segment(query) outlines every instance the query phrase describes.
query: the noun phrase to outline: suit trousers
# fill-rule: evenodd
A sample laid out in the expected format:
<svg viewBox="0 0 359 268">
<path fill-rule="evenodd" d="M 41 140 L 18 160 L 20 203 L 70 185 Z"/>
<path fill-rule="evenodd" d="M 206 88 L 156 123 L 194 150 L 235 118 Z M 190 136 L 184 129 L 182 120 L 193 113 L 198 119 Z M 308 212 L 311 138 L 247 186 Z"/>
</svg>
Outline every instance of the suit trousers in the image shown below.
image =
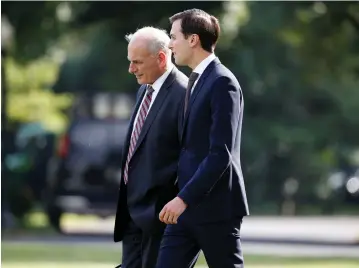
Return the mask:
<svg viewBox="0 0 359 268">
<path fill-rule="evenodd" d="M 136 226 L 132 219 L 127 226 L 122 243 L 123 250 L 122 259 L 122 268 L 155 268 L 157 260 L 162 234 L 157 234 L 153 235 L 144 233 L 140 228 Z"/>
<path fill-rule="evenodd" d="M 167 225 L 161 244 L 158 260 L 157 268 L 190 268 L 194 267 L 201 249 L 202 250 L 209 268 L 243 268 L 244 264 L 240 238 L 240 230 L 242 222 L 242 217 L 231 220 L 213 223 L 199 224 L 179 220 L 177 224 L 171 225 Z"/>
</svg>

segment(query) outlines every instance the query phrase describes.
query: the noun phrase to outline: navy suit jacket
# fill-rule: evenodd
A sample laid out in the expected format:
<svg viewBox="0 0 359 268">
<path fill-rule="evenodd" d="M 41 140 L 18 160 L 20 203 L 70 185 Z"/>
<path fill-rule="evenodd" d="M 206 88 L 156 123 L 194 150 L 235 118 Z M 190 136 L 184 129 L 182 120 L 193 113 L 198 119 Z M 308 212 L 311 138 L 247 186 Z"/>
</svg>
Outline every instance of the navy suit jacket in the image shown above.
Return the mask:
<svg viewBox="0 0 359 268">
<path fill-rule="evenodd" d="M 129 165 L 127 186 L 121 181 L 115 222 L 114 239 L 116 242 L 122 240 L 125 231 L 130 218 L 145 232 L 151 234 L 161 233 L 164 229 L 166 225 L 159 221 L 159 214 L 164 205 L 175 197 L 178 192 L 178 188 L 175 184 L 177 173 L 178 159 L 180 151 L 180 134 L 178 121 L 179 115 L 183 114 L 181 108 L 183 104 L 188 78 L 175 67 L 174 67 L 162 86 L 148 114 L 143 126 L 131 159 Z M 135 118 L 146 91 L 146 86 L 141 86 L 138 93 L 137 103 L 133 112 L 123 152 L 122 171 L 124 169 L 129 147 L 131 135 Z"/>
<path fill-rule="evenodd" d="M 182 122 L 182 148 L 179 160 L 178 171 L 178 183 L 180 191 L 178 195 L 188 206 L 180 218 L 193 220 L 198 223 L 213 222 L 231 219 L 249 214 L 245 188 L 241 167 L 240 156 L 241 130 L 243 114 L 243 98 L 240 86 L 234 75 L 216 58 L 207 67 L 199 79 L 192 93 L 187 111 Z"/>
</svg>

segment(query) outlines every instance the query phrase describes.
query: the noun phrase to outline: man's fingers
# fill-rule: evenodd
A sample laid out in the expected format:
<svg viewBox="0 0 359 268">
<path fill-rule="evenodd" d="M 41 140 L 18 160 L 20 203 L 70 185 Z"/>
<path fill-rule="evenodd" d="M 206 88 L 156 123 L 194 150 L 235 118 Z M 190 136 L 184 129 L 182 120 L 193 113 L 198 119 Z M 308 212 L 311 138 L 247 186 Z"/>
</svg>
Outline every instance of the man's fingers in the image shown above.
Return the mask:
<svg viewBox="0 0 359 268">
<path fill-rule="evenodd" d="M 175 215 L 173 219 L 173 224 L 177 224 L 178 218 L 180 216 L 176 215 Z"/>
<path fill-rule="evenodd" d="M 169 224 L 174 224 L 174 219 L 175 217 L 172 213 L 169 217 Z"/>
<path fill-rule="evenodd" d="M 172 204 L 170 203 L 166 205 L 165 205 L 159 214 L 159 218 L 161 222 L 163 222 L 166 224 L 177 224 L 178 218 L 180 215 L 180 213 L 176 213 L 176 209 L 171 206 Z"/>
<path fill-rule="evenodd" d="M 166 212 L 167 208 L 166 209 L 166 205 L 161 211 L 159 215 L 159 217 L 160 221 L 164 222 L 164 216 Z"/>
<path fill-rule="evenodd" d="M 163 218 L 165 223 L 168 224 L 169 224 L 169 221 L 170 213 L 167 209 L 166 212 Z"/>
</svg>

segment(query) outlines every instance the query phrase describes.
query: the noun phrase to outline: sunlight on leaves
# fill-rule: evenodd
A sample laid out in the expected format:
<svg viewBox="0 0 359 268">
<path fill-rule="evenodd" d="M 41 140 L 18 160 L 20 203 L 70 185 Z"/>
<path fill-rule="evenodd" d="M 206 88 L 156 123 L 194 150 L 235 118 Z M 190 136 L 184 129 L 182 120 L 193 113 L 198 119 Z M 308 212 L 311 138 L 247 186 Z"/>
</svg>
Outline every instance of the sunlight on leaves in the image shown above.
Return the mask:
<svg viewBox="0 0 359 268">
<path fill-rule="evenodd" d="M 222 23 L 221 27 L 223 34 L 221 44 L 226 47 L 231 45 L 232 41 L 236 38 L 240 30 L 241 26 L 245 25 L 249 20 L 249 10 L 246 2 L 242 1 L 229 1 L 224 3 L 224 12 L 221 19 Z"/>
<path fill-rule="evenodd" d="M 72 99 L 70 95 L 66 94 L 54 94 L 50 88 L 56 79 L 58 70 L 58 65 L 47 59 L 40 59 L 24 66 L 17 63 L 10 59 L 6 63 L 7 67 L 8 91 L 8 102 L 7 111 L 10 119 L 15 121 L 24 122 L 41 122 L 50 130 L 57 132 L 62 131 L 65 126 L 67 121 L 66 117 L 61 111 L 67 108 L 71 103 Z"/>
</svg>

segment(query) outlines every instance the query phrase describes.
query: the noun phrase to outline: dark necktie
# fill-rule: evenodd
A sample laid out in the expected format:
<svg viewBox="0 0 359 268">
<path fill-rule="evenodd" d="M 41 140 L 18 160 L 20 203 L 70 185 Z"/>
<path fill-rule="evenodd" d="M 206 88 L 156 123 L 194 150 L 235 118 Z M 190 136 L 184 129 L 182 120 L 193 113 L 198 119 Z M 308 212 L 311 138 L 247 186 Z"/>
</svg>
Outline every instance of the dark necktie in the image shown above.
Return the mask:
<svg viewBox="0 0 359 268">
<path fill-rule="evenodd" d="M 125 165 L 124 174 L 124 180 L 125 184 L 127 184 L 128 178 L 128 166 L 134 150 L 138 139 L 140 135 L 142 127 L 143 127 L 152 99 L 152 94 L 154 90 L 150 85 L 148 85 L 147 92 L 144 98 L 145 98 L 139 111 L 138 117 L 131 136 L 129 149 L 128 151 L 127 160 Z"/>
<path fill-rule="evenodd" d="M 188 83 L 186 91 L 185 101 L 184 110 L 184 115 L 185 115 L 187 110 L 191 94 L 191 90 L 195 81 L 196 81 L 199 75 L 198 73 L 194 72 L 192 72 L 189 77 Z"/>
</svg>

